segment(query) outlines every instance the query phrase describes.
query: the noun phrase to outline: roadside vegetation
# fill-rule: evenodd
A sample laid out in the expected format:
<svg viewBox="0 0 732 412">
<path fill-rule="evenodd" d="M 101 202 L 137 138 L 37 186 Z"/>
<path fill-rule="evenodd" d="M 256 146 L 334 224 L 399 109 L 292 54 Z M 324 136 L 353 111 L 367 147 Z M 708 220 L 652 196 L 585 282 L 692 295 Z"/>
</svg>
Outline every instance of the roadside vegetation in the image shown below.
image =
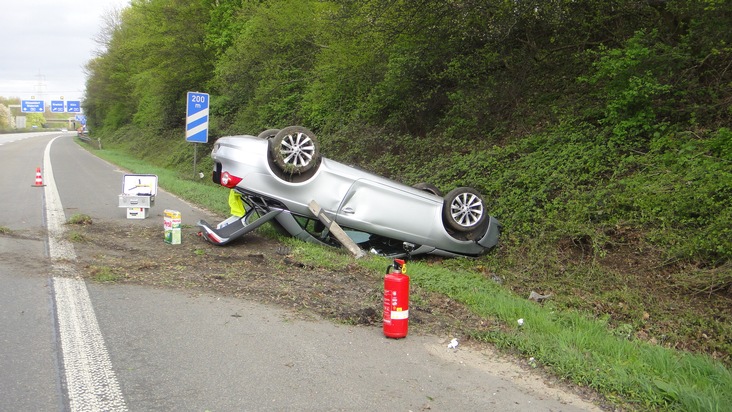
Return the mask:
<svg viewBox="0 0 732 412">
<path fill-rule="evenodd" d="M 225 191 L 209 182 L 210 159 L 206 157 L 216 137 L 303 124 L 318 134 L 325 155 L 407 183 L 429 182 L 446 191 L 461 185 L 478 188 L 504 227 L 500 248 L 481 258 L 414 262 L 410 271 L 416 284 L 464 303 L 493 323 L 490 331 L 476 329 L 474 336 L 526 358 L 560 377 L 595 389 L 628 409 L 729 410 L 732 388 L 729 368 L 732 363 L 732 170 L 732 3 L 713 0 L 673 1 L 407 1 L 151 0 L 134 2 L 117 16 L 110 16 L 99 37 L 101 53 L 87 64 L 89 76 L 84 111 L 104 149 L 95 152 L 135 172 L 158 174 L 160 186 L 225 215 Z M 210 143 L 199 145 L 195 171 L 192 144 L 184 142 L 186 91 L 210 92 Z M 329 251 L 294 243 L 298 257 L 325 266 Z M 526 300 L 532 291 L 552 297 L 540 304 Z"/>
</svg>

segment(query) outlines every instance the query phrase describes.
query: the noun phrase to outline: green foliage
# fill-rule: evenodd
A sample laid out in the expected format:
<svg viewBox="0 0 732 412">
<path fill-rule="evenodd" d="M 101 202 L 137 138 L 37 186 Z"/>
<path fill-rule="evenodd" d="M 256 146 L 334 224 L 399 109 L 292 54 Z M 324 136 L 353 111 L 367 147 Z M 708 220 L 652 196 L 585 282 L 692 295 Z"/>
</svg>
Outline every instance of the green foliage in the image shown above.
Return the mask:
<svg viewBox="0 0 732 412">
<path fill-rule="evenodd" d="M 244 4 L 249 5 L 253 3 L 242 0 L 218 0 L 216 6 L 210 9 L 210 18 L 206 26 L 205 33 L 205 42 L 207 49 L 212 50 L 217 57 L 220 57 L 222 53 L 232 45 L 236 36 L 242 29 L 241 21 L 237 18 Z"/>
<path fill-rule="evenodd" d="M 668 85 L 661 84 L 652 71 L 653 63 L 658 60 L 653 58 L 656 51 L 651 49 L 657 36 L 655 32 L 649 35 L 641 30 L 625 44 L 624 48 L 610 49 L 601 46 L 598 53 L 601 57 L 593 64 L 595 71 L 587 81 L 598 91 L 597 97 L 605 101 L 603 117 L 599 120 L 601 124 L 608 125 L 612 133 L 612 141 L 618 144 L 632 144 L 638 136 L 646 136 L 656 128 L 656 101 L 672 88 Z M 661 44 L 655 47 L 666 48 Z"/>
<path fill-rule="evenodd" d="M 684 135 L 668 135 L 653 139 L 649 153 L 635 155 L 626 159 L 628 167 L 643 170 L 632 174 L 613 183 L 612 188 L 616 195 L 613 200 L 613 208 L 619 211 L 619 218 L 648 229 L 650 239 L 659 241 L 669 248 L 670 253 L 682 258 L 706 261 L 713 266 L 732 259 L 732 210 L 729 206 L 732 201 L 732 162 L 724 157 L 729 145 L 730 133 L 728 129 L 721 129 L 708 139 L 690 138 Z"/>
<path fill-rule="evenodd" d="M 233 24 L 241 28 L 234 36 L 233 43 L 220 58 L 213 83 L 215 88 L 222 96 L 226 108 L 216 109 L 218 114 L 224 115 L 229 126 L 223 131 L 231 133 L 255 133 L 265 129 L 267 125 L 287 125 L 299 123 L 299 111 L 301 98 L 308 74 L 314 63 L 314 55 L 322 46 L 317 42 L 321 23 L 317 16 L 329 7 L 327 2 L 313 1 L 292 2 L 286 1 L 271 1 L 257 4 L 250 3 L 240 10 Z"/>
<path fill-rule="evenodd" d="M 134 2 L 124 10 L 119 25 L 111 28 L 111 38 L 107 51 L 86 65 L 90 75 L 87 81 L 87 97 L 84 102 L 84 110 L 91 113 L 89 120 L 93 127 L 113 130 L 131 122 L 143 127 L 163 130 L 181 126 L 184 122 L 185 96 L 186 91 L 199 90 L 212 75 L 212 56 L 204 47 L 205 27 L 208 22 L 209 2 L 204 0 L 153 0 Z"/>
<path fill-rule="evenodd" d="M 29 128 L 33 126 L 42 127 L 45 123 L 46 122 L 45 117 L 42 113 L 30 113 L 26 115 L 26 126 Z"/>
</svg>

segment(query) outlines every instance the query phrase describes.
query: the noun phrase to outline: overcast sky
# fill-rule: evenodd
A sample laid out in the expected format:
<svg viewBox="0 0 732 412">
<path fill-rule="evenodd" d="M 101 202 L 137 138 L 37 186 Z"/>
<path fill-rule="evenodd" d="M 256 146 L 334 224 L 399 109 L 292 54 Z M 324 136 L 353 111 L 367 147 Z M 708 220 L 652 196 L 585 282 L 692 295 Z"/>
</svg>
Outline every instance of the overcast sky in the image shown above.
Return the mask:
<svg viewBox="0 0 732 412">
<path fill-rule="evenodd" d="M 59 100 L 62 96 L 65 100 L 78 100 L 83 97 L 86 78 L 83 67 L 100 47 L 94 40 L 104 26 L 102 16 L 114 10 L 123 8 L 129 4 L 128 0 L 0 0 L 0 96 L 27 99 Z"/>
</svg>

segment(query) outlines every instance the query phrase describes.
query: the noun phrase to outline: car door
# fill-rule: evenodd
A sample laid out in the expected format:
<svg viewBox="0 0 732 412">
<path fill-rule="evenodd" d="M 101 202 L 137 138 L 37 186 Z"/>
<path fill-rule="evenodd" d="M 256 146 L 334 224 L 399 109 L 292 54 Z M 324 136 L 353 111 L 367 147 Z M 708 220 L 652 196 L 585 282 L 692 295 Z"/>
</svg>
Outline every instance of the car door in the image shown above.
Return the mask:
<svg viewBox="0 0 732 412">
<path fill-rule="evenodd" d="M 399 240 L 407 241 L 417 244 L 430 244 L 430 235 L 440 221 L 442 203 L 440 198 L 411 187 L 397 184 L 393 185 L 373 179 L 362 178 L 355 181 L 351 186 L 337 211 L 336 222 L 342 226 Z"/>
</svg>

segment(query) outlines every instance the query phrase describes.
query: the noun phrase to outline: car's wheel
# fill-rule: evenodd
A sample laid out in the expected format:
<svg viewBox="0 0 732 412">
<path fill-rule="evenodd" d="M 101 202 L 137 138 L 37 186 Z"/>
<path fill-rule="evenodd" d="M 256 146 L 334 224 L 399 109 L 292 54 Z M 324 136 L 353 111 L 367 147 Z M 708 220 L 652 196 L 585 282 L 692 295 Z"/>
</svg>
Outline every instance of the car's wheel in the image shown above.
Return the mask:
<svg viewBox="0 0 732 412">
<path fill-rule="evenodd" d="M 484 201 L 478 191 L 472 188 L 466 187 L 460 187 L 449 192 L 444 198 L 443 215 L 444 221 L 448 228 L 452 229 L 459 232 L 469 232 L 479 227 L 486 220 L 487 215 Z"/>
<path fill-rule="evenodd" d="M 314 134 L 306 128 L 298 126 L 290 126 L 279 131 L 275 136 L 271 142 L 270 149 L 273 161 L 282 171 L 288 174 L 300 174 L 309 170 L 316 166 L 319 161 L 320 153 L 319 144 Z"/>
<path fill-rule="evenodd" d="M 431 184 L 422 182 L 414 185 L 412 187 L 432 194 L 441 197 L 443 196 L 441 191 L 435 186 Z"/>
<path fill-rule="evenodd" d="M 270 139 L 275 137 L 276 135 L 280 130 L 281 129 L 267 129 L 259 134 L 257 137 L 261 139 Z"/>
</svg>

